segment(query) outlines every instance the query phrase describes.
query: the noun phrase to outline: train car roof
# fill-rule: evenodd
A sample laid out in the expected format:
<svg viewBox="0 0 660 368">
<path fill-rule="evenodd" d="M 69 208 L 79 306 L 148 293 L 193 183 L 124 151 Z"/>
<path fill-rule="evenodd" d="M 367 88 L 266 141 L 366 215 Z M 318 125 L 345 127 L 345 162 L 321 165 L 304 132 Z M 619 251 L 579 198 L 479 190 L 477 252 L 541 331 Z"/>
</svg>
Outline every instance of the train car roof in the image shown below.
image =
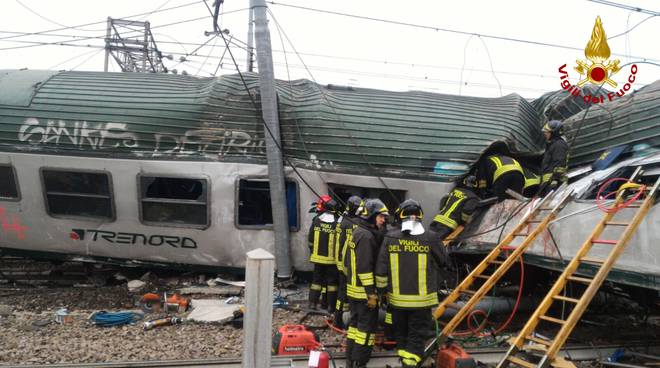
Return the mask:
<svg viewBox="0 0 660 368">
<path fill-rule="evenodd" d="M 398 92 L 317 84 L 307 80 L 276 81 L 283 150 L 286 157 L 297 165 L 323 170 L 370 175 L 404 177 L 444 181 L 464 173 L 494 142 L 517 154 L 535 153 L 544 149 L 540 128 L 549 115 L 563 114 L 570 131 L 579 121 L 583 129 L 613 121 L 611 131 L 617 134 L 631 130 L 633 135 L 609 140 L 593 134 L 578 135 L 572 157 L 581 163 L 613 143 L 644 139 L 647 132 L 656 138 L 660 131 L 656 120 L 660 107 L 657 100 L 660 86 L 657 82 L 634 95 L 624 97 L 601 108 L 591 108 L 583 114 L 588 106 L 574 102 L 566 91 L 552 92 L 530 102 L 515 94 L 494 98 L 482 98 L 413 91 Z M 264 130 L 261 118 L 258 75 L 250 73 L 209 78 L 167 74 L 153 74 L 23 70 L 1 70 L 0 75 L 0 150 L 122 158 L 265 162 Z M 632 110 L 636 118 L 619 127 L 618 113 L 628 116 Z M 656 127 L 636 135 L 637 126 L 645 126 L 654 120 Z"/>
</svg>

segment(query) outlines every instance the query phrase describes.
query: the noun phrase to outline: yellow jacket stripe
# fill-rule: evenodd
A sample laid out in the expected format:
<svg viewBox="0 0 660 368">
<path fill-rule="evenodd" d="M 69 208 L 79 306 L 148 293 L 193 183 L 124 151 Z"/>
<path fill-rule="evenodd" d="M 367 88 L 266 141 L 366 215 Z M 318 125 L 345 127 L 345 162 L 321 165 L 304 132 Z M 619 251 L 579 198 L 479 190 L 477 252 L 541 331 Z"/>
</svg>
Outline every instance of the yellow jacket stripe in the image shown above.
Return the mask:
<svg viewBox="0 0 660 368">
<path fill-rule="evenodd" d="M 418 291 L 420 295 L 426 295 L 427 293 L 426 281 L 427 277 L 426 273 L 427 271 L 427 254 L 420 253 L 418 256 Z"/>
<path fill-rule="evenodd" d="M 513 163 L 511 164 L 504 165 L 498 157 L 492 156 L 488 158 L 496 165 L 496 170 L 494 174 L 493 181 L 495 181 L 503 174 L 510 171 L 517 171 L 524 175 L 522 167 L 515 159 L 512 159 Z"/>
<path fill-rule="evenodd" d="M 376 287 L 380 289 L 386 288 L 388 285 L 388 280 L 387 276 L 377 276 L 375 277 L 376 283 Z"/>
<path fill-rule="evenodd" d="M 395 307 L 408 308 L 412 308 L 431 307 L 438 304 L 437 295 L 436 291 L 425 295 L 397 295 L 393 293 L 388 293 L 388 301 L 391 305 Z"/>
<path fill-rule="evenodd" d="M 457 222 L 450 218 L 444 215 L 438 214 L 434 217 L 433 221 L 440 223 L 452 229 L 452 230 L 457 228 L 458 226 Z M 459 201 L 455 202 L 458 203 Z"/>
<path fill-rule="evenodd" d="M 370 286 L 374 285 L 374 276 L 372 272 L 368 272 L 370 273 L 366 273 L 358 274 L 358 276 L 362 285 L 365 286 Z"/>
<path fill-rule="evenodd" d="M 398 271 L 399 259 L 398 254 L 394 253 L 390 253 L 390 266 L 392 287 L 393 293 L 399 294 L 400 292 L 399 281 L 399 269 Z"/>
</svg>

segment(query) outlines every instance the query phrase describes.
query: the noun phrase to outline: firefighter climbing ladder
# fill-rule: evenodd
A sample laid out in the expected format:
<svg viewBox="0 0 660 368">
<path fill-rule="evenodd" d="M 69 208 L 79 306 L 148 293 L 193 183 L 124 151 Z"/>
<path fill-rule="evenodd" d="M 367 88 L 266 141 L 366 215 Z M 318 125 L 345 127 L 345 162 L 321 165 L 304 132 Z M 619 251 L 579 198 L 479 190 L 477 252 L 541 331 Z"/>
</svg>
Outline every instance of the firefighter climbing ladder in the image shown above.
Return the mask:
<svg viewBox="0 0 660 368">
<path fill-rule="evenodd" d="M 526 249 L 557 215 L 568 201 L 571 193 L 567 191 L 561 198 L 554 207 L 549 207 L 557 192 L 552 192 L 538 202 L 506 236 L 484 259 L 440 304 L 432 315 L 436 320 L 441 317 L 447 308 L 454 309 L 458 311 L 454 316 L 444 327 L 439 335 L 426 347 L 423 361 L 428 358 L 437 346 L 445 342 L 457 327 L 480 301 L 521 256 Z M 469 296 L 469 299 L 462 308 L 455 303 L 461 295 Z M 525 237 L 522 243 L 514 246 L 511 245 L 515 238 Z M 478 289 L 470 288 L 478 280 L 485 280 Z M 489 268 L 497 268 L 490 274 L 486 274 Z M 507 257 L 507 252 L 513 250 Z"/>
<path fill-rule="evenodd" d="M 660 182 L 660 177 L 650 190 L 633 182 L 641 170 L 639 167 L 628 182 L 616 194 L 615 206 L 621 204 L 624 200 L 625 192 L 631 189 L 646 190 L 646 198 L 642 201 L 635 201 L 628 208 L 637 209 L 631 221 L 613 221 L 616 211 L 606 213 L 583 244 L 516 338 L 497 368 L 504 368 L 511 364 L 528 368 L 546 368 L 550 365 L 557 367 L 566 367 L 572 364 L 556 356 L 606 277 L 623 250 L 652 205 Z M 565 302 L 574 305 L 566 320 L 549 316 L 547 313 L 553 302 Z M 559 326 L 559 330 L 553 339 L 540 338 L 533 333 L 541 320 Z M 580 297 L 573 298 L 561 295 L 568 281 L 578 282 L 587 286 Z M 598 270 L 593 278 L 574 276 L 581 263 L 596 266 Z M 592 258 L 587 255 L 594 246 L 612 247 L 606 259 Z M 600 238 L 606 227 L 611 228 L 625 228 L 617 240 L 605 239 Z M 527 341 L 531 345 L 523 345 Z M 529 349 L 527 353 L 523 348 Z"/>
</svg>

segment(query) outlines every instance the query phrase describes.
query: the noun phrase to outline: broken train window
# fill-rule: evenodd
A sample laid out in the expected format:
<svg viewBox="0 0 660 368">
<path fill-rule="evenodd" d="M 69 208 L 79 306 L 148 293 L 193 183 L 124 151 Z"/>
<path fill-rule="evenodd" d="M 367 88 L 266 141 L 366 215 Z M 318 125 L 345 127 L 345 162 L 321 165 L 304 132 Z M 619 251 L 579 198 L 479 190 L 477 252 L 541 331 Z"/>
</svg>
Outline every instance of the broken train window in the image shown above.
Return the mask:
<svg viewBox="0 0 660 368">
<path fill-rule="evenodd" d="M 0 200 L 16 200 L 20 199 L 17 181 L 14 168 L 8 165 L 0 165 Z"/>
<path fill-rule="evenodd" d="M 56 169 L 41 169 L 42 178 L 46 201 L 46 210 L 49 215 L 56 217 L 69 217 L 67 216 L 102 219 L 114 219 L 114 207 L 112 195 L 110 175 L 105 172 L 62 170 Z"/>
<path fill-rule="evenodd" d="M 209 206 L 208 179 L 198 178 L 139 176 L 140 190 L 141 221 L 147 224 L 152 224 L 187 227 L 204 228 L 209 227 Z"/>
<path fill-rule="evenodd" d="M 270 186 L 267 179 L 240 179 L 237 184 L 236 217 L 236 226 L 239 228 L 272 228 L 273 221 L 270 191 Z M 298 184 L 294 181 L 286 180 L 286 197 L 289 227 L 291 231 L 299 231 L 298 210 Z"/>
</svg>

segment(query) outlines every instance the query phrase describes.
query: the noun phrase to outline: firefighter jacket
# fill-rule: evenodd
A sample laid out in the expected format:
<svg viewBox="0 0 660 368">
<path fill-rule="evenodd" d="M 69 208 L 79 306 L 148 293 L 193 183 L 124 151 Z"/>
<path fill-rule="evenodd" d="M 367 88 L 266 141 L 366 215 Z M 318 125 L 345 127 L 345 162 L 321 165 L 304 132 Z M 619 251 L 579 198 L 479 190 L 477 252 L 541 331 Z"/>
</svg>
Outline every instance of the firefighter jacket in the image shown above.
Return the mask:
<svg viewBox="0 0 660 368">
<path fill-rule="evenodd" d="M 523 194 L 528 197 L 536 193 L 540 184 L 540 179 L 539 175 L 525 167 L 523 167 L 523 171 L 525 180 L 523 190 Z"/>
<path fill-rule="evenodd" d="M 479 189 L 483 189 L 491 187 L 496 180 L 502 175 L 509 172 L 518 172 L 524 176 L 522 167 L 517 160 L 507 156 L 501 155 L 488 156 L 488 157 L 480 162 L 477 168 L 476 176 L 477 176 Z"/>
<path fill-rule="evenodd" d="M 376 266 L 376 284 L 379 290 L 387 290 L 388 304 L 396 308 L 409 309 L 427 308 L 437 305 L 438 273 L 438 268 L 445 265 L 447 261 L 446 249 L 440 243 L 440 239 L 432 232 L 428 232 L 418 235 L 411 235 L 407 232 L 403 232 L 399 230 L 393 230 L 386 235 L 379 253 Z"/>
<path fill-rule="evenodd" d="M 347 251 L 344 262 L 346 277 L 346 288 L 348 297 L 355 300 L 367 300 L 367 295 L 371 295 L 376 294 L 374 275 L 374 270 L 376 259 L 382 238 L 382 234 L 373 224 L 361 219 L 357 219 L 358 225 L 353 231 L 352 236 L 352 242 L 347 242 Z"/>
<path fill-rule="evenodd" d="M 440 210 L 433 220 L 433 221 L 441 224 L 453 230 L 457 228 L 460 225 L 468 222 L 479 204 L 479 198 L 476 194 L 469 190 L 464 188 L 455 188 L 446 196 L 442 198 L 440 205 Z"/>
<path fill-rule="evenodd" d="M 353 242 L 352 234 L 355 228 L 357 228 L 357 218 L 348 216 L 341 217 L 336 226 L 336 233 L 335 237 L 336 241 L 334 249 L 335 253 L 335 260 L 337 268 L 340 272 L 346 274 L 344 267 L 344 261 L 347 250 L 347 243 Z"/>
<path fill-rule="evenodd" d="M 567 175 L 568 155 L 569 148 L 567 143 L 563 137 L 553 137 L 551 141 L 547 143 L 546 149 L 543 156 L 541 168 L 542 172 L 541 182 L 544 183 L 555 181 L 559 183 L 568 181 Z"/>
<path fill-rule="evenodd" d="M 311 251 L 310 260 L 312 263 L 329 265 L 335 265 L 334 253 L 336 226 L 336 219 L 335 215 L 329 212 L 325 212 L 316 216 L 313 220 L 309 231 L 308 238 L 309 246 Z"/>
</svg>

